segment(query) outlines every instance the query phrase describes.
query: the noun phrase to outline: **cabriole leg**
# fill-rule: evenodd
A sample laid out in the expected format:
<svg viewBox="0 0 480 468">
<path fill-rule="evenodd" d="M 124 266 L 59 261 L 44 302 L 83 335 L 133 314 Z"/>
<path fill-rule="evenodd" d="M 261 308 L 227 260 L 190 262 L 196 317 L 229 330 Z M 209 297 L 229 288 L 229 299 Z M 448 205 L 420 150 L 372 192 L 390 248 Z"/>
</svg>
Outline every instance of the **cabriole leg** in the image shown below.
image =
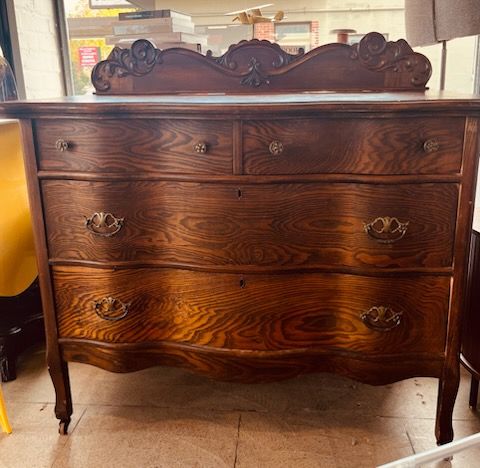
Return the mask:
<svg viewBox="0 0 480 468">
<path fill-rule="evenodd" d="M 68 426 L 71 420 L 72 410 L 72 405 L 69 374 L 67 363 L 62 360 L 58 357 L 54 359 L 48 359 L 48 368 L 55 390 L 56 395 L 55 414 L 60 421 L 59 426 L 59 434 L 66 435 L 68 431 Z"/>
<path fill-rule="evenodd" d="M 456 366 L 457 368 L 444 373 L 443 377 L 439 381 L 437 409 L 435 433 L 438 445 L 440 445 L 451 442 L 453 439 L 454 434 L 453 433 L 452 418 L 455 401 L 458 390 L 460 378 L 459 366 Z"/>
</svg>

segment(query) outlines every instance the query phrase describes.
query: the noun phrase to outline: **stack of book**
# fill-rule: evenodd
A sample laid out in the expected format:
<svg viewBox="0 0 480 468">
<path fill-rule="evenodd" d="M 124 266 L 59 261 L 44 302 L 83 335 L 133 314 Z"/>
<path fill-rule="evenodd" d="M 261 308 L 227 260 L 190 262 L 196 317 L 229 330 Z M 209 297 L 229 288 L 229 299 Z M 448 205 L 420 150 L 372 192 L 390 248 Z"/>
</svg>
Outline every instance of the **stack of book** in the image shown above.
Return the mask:
<svg viewBox="0 0 480 468">
<path fill-rule="evenodd" d="M 194 33 L 194 25 L 191 16 L 171 10 L 154 10 L 152 11 L 142 11 L 122 13 L 119 14 L 119 21 L 113 22 L 113 35 L 105 37 L 107 44 L 127 48 L 137 39 L 146 39 L 153 43 L 157 48 L 162 49 L 177 47 L 186 48 L 200 52 L 207 46 L 207 37 Z"/>
</svg>

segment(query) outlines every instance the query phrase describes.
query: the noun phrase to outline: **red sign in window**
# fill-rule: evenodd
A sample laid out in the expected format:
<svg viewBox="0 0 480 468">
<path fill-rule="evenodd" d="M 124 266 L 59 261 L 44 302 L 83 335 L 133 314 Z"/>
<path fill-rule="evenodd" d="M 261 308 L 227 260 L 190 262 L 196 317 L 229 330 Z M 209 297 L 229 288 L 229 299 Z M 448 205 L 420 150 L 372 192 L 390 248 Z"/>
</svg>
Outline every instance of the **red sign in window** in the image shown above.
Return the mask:
<svg viewBox="0 0 480 468">
<path fill-rule="evenodd" d="M 99 62 L 100 52 L 100 48 L 98 47 L 83 46 L 78 48 L 79 54 L 80 66 L 85 67 L 91 67 L 95 65 Z"/>
</svg>

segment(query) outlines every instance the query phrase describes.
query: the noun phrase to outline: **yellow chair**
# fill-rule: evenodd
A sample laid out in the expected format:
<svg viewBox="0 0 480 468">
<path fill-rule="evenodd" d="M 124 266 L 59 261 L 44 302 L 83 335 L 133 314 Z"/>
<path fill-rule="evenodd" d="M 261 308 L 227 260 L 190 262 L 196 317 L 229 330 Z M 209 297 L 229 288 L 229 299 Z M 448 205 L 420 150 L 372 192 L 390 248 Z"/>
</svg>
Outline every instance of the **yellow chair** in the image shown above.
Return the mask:
<svg viewBox="0 0 480 468">
<path fill-rule="evenodd" d="M 0 220 L 0 296 L 17 296 L 28 288 L 37 276 L 37 272 L 30 215 L 28 203 L 21 145 L 20 130 L 18 122 L 10 120 L 0 120 L 0 205 L 2 213 Z M 15 82 L 8 63 L 0 56 L 0 100 L 9 100 L 17 98 Z M 6 407 L 0 381 L 0 429 L 9 434 L 12 430 L 7 416 Z M 2 314 L 6 316 L 5 311 L 0 310 L 0 326 L 2 322 Z M 4 346 L 6 337 L 1 337 Z M 2 378 L 4 361 L 2 359 Z"/>
<path fill-rule="evenodd" d="M 10 434 L 12 431 L 7 415 L 5 403 L 3 396 L 2 389 L 0 383 L 0 427 L 2 431 L 8 433 L 6 434 Z"/>
<path fill-rule="evenodd" d="M 17 121 L 0 121 L 0 196 L 2 216 L 0 218 L 0 296 L 16 296 L 28 288 L 37 276 L 37 271 L 35 255 L 23 163 L 19 125 Z"/>
<path fill-rule="evenodd" d="M 0 207 L 2 215 L 0 219 L 0 376 L 2 381 L 12 380 L 16 378 L 16 361 L 19 354 L 34 343 L 44 338 L 42 311 L 37 281 L 37 271 L 23 160 L 19 122 L 12 120 L 0 120 Z"/>
</svg>

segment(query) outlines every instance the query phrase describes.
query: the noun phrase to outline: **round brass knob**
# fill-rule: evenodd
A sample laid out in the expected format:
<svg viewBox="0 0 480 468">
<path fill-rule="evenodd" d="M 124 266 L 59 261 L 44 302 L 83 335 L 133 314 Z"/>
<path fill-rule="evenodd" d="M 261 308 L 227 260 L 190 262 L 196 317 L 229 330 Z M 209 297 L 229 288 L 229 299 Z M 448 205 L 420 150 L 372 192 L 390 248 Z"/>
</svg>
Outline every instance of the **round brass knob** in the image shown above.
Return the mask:
<svg viewBox="0 0 480 468">
<path fill-rule="evenodd" d="M 71 147 L 70 143 L 66 140 L 62 139 L 58 139 L 55 143 L 55 146 L 57 150 L 63 152 L 69 150 L 70 146 Z"/>
<path fill-rule="evenodd" d="M 439 142 L 435 139 L 429 139 L 425 141 L 423 145 L 423 150 L 427 153 L 431 153 L 435 152 L 439 150 L 440 146 Z"/>
<path fill-rule="evenodd" d="M 193 148 L 196 153 L 203 154 L 207 152 L 208 148 L 206 143 L 204 142 L 199 142 L 195 144 Z"/>
<path fill-rule="evenodd" d="M 284 147 L 283 143 L 277 140 L 273 140 L 269 145 L 269 151 L 272 155 L 276 156 L 280 155 L 284 151 Z"/>
</svg>

